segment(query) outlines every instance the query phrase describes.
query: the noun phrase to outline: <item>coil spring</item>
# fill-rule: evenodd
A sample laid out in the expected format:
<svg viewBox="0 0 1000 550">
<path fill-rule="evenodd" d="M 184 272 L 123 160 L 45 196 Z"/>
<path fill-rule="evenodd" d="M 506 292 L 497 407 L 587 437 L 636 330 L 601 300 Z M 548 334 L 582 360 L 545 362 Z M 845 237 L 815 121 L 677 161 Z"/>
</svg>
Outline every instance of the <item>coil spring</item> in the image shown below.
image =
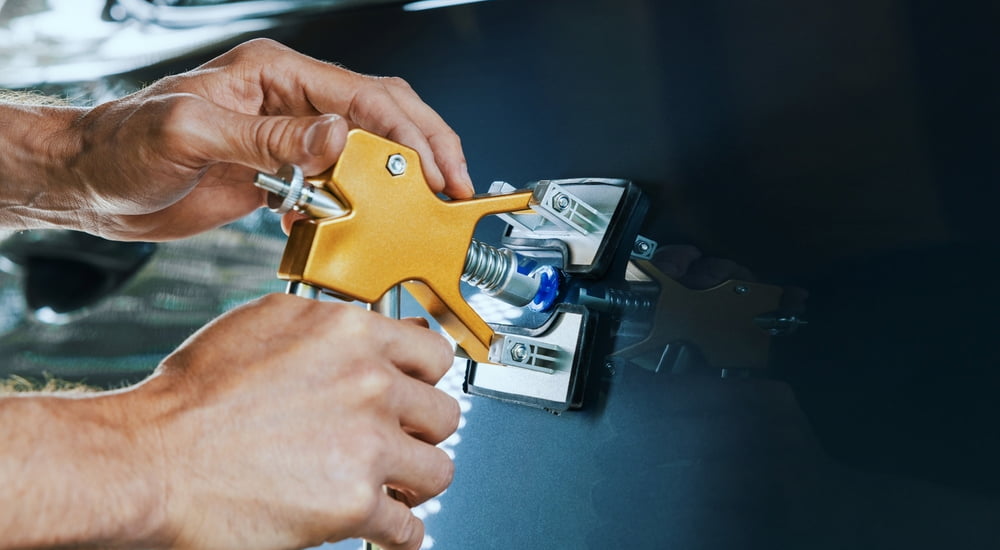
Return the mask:
<svg viewBox="0 0 1000 550">
<path fill-rule="evenodd" d="M 485 291 L 493 291 L 502 285 L 508 278 L 511 269 L 516 269 L 515 263 L 511 260 L 513 253 L 507 249 L 499 249 L 473 239 L 468 250 L 462 276 L 462 280 Z"/>
</svg>

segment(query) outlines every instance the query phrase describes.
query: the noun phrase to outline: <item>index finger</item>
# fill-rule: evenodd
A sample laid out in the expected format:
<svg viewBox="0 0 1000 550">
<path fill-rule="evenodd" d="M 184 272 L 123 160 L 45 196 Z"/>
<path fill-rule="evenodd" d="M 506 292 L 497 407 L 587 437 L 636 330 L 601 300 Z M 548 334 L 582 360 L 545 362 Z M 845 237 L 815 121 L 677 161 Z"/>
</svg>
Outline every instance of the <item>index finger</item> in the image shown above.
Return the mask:
<svg viewBox="0 0 1000 550">
<path fill-rule="evenodd" d="M 375 512 L 363 529 L 357 536 L 362 537 L 375 543 L 385 550 L 415 550 L 420 547 L 424 537 L 425 527 L 422 521 L 415 516 L 408 505 L 394 499 L 386 493 L 379 496 Z"/>
<path fill-rule="evenodd" d="M 411 117 L 415 123 L 423 132 L 427 139 L 445 179 L 444 193 L 453 198 L 468 198 L 475 192 L 467 169 L 467 165 L 459 136 L 441 117 L 438 113 L 425 103 L 405 80 L 396 77 L 381 79 L 389 93 L 396 101 Z"/>
<path fill-rule="evenodd" d="M 383 355 L 391 361 L 399 370 L 412 377 L 432 385 L 436 384 L 450 368 L 454 359 L 454 351 L 450 343 L 441 335 L 411 322 L 379 316 L 375 322 L 379 323 L 375 328 L 382 334 Z"/>
<path fill-rule="evenodd" d="M 459 137 L 436 112 L 421 99 L 403 79 L 394 77 L 373 77 L 364 75 L 302 55 L 295 55 L 290 64 L 268 65 L 278 67 L 282 73 L 279 78 L 268 79 L 268 88 L 288 96 L 288 104 L 297 103 L 296 96 L 301 97 L 318 112 L 339 114 L 365 129 L 413 148 L 419 153 L 428 185 L 436 192 L 443 191 L 454 198 L 470 197 L 474 191 Z"/>
</svg>

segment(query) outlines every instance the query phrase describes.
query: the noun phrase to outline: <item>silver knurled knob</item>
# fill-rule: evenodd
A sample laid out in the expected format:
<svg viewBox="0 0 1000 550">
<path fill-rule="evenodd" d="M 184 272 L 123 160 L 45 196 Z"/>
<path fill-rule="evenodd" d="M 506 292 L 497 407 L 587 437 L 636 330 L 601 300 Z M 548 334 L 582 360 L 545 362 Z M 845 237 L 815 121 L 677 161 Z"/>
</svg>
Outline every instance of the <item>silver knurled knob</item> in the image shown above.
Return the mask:
<svg viewBox="0 0 1000 550">
<path fill-rule="evenodd" d="M 254 182 L 256 186 L 268 191 L 268 205 L 271 210 L 280 214 L 293 210 L 318 218 L 340 217 L 347 213 L 347 209 L 331 194 L 324 190 L 305 182 L 301 168 L 295 165 L 288 164 L 281 167 L 275 175 L 258 172 Z"/>
</svg>

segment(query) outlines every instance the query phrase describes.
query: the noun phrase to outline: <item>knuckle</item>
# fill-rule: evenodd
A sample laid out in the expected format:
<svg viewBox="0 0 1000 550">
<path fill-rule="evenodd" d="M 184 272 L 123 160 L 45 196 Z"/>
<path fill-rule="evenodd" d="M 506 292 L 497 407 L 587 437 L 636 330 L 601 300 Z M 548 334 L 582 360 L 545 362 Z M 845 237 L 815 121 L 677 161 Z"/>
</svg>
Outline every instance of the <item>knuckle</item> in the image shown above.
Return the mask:
<svg viewBox="0 0 1000 550">
<path fill-rule="evenodd" d="M 401 77 L 395 76 L 390 76 L 386 77 L 381 77 L 380 82 L 388 88 L 394 88 L 403 91 L 414 92 L 413 88 L 406 80 Z"/>
<path fill-rule="evenodd" d="M 291 119 L 268 117 L 264 117 L 257 122 L 255 134 L 256 143 L 262 148 L 262 152 L 277 152 L 285 150 L 289 144 L 296 144 L 302 141 L 301 130 Z M 279 159 L 285 161 L 292 159 Z"/>
<path fill-rule="evenodd" d="M 272 293 L 263 296 L 254 301 L 247 304 L 247 308 L 255 311 L 254 318 L 261 320 L 267 319 L 268 322 L 275 323 L 279 326 L 296 327 L 304 327 L 303 330 L 307 331 L 316 324 L 311 322 L 319 302 L 281 293 Z"/>
<path fill-rule="evenodd" d="M 461 407 L 459 401 L 448 395 L 447 404 L 447 408 L 449 409 L 446 413 L 447 420 L 446 421 L 447 433 L 451 434 L 457 431 L 461 422 Z"/>
<path fill-rule="evenodd" d="M 194 126 L 198 123 L 197 109 L 201 101 L 197 96 L 183 93 L 175 93 L 157 97 L 153 100 L 156 104 L 152 111 L 156 113 L 161 122 L 152 128 L 159 131 L 162 136 L 176 135 L 183 136 L 188 134 L 194 130 Z"/>
<path fill-rule="evenodd" d="M 365 358 L 357 361 L 354 368 L 354 389 L 357 397 L 363 400 L 367 400 L 383 396 L 389 393 L 394 383 L 394 378 L 390 370 L 383 367 L 380 362 Z"/>
<path fill-rule="evenodd" d="M 334 329 L 348 332 L 360 342 L 366 340 L 378 332 L 374 325 L 378 319 L 375 315 L 361 308 L 345 304 L 332 304 L 330 308 L 326 310 L 324 316 Z"/>
<path fill-rule="evenodd" d="M 395 524 L 389 533 L 387 533 L 387 542 L 395 546 L 402 547 L 407 544 L 416 545 L 416 541 L 421 541 L 423 538 L 423 522 L 411 514 L 406 520 Z"/>
<path fill-rule="evenodd" d="M 275 292 L 267 294 L 258 299 L 260 302 L 267 303 L 279 303 L 287 300 L 292 296 L 285 294 Z"/>
<path fill-rule="evenodd" d="M 453 480 L 455 471 L 454 463 L 442 449 L 436 449 L 438 457 L 435 461 L 435 466 L 430 475 L 430 485 L 435 495 L 441 493 L 450 485 Z"/>
<path fill-rule="evenodd" d="M 271 39 L 265 38 L 256 38 L 247 41 L 237 46 L 232 50 L 232 54 L 238 59 L 251 59 L 264 53 L 279 52 L 288 50 L 288 48 L 277 42 Z"/>
<path fill-rule="evenodd" d="M 455 358 L 455 347 L 443 336 L 437 333 L 433 333 L 440 343 L 441 355 L 442 353 L 441 361 L 442 375 L 448 370 L 449 370 Z"/>
<path fill-rule="evenodd" d="M 350 118 L 357 120 L 367 118 L 366 115 L 373 115 L 377 118 L 384 114 L 391 101 L 387 91 L 383 86 L 377 85 L 370 81 L 369 83 L 358 90 L 350 107 Z"/>
<path fill-rule="evenodd" d="M 338 509 L 337 520 L 342 521 L 349 525 L 365 525 L 375 515 L 379 500 L 378 489 L 366 483 L 359 481 L 351 483 L 345 483 L 339 493 L 344 503 L 343 507 Z"/>
<path fill-rule="evenodd" d="M 198 153 L 198 144 L 203 141 L 203 121 L 204 101 L 195 95 L 183 93 L 167 93 L 144 100 L 140 107 L 131 115 L 136 123 L 131 126 L 139 125 L 143 127 L 144 136 L 149 142 L 143 150 L 152 152 L 166 150 L 179 155 Z"/>
<path fill-rule="evenodd" d="M 256 304 L 265 309 L 274 309 L 291 307 L 302 302 L 306 302 L 303 300 L 296 300 L 294 296 L 280 293 L 270 293 L 258 298 L 255 302 Z"/>
<path fill-rule="evenodd" d="M 429 335 L 437 340 L 439 348 L 439 357 L 431 363 L 431 373 L 434 377 L 435 381 L 440 380 L 452 367 L 455 357 L 455 348 L 441 335 L 429 332 Z"/>
<path fill-rule="evenodd" d="M 430 136 L 429 141 L 436 146 L 460 152 L 462 151 L 462 144 L 460 136 L 449 127 Z M 462 160 L 465 160 L 463 156 Z"/>
<path fill-rule="evenodd" d="M 265 38 L 256 38 L 239 44 L 220 56 L 206 63 L 203 67 L 230 70 L 239 70 L 244 69 L 255 70 L 261 67 L 275 62 L 274 58 L 294 53 L 291 49 L 271 39 Z"/>
<path fill-rule="evenodd" d="M 332 304 L 306 299 L 307 305 L 303 306 L 301 325 L 314 334 L 321 338 L 334 338 L 339 341 L 350 344 L 342 350 L 343 356 L 346 360 L 363 359 L 369 358 L 373 350 L 372 339 L 378 335 L 378 331 L 371 326 L 373 322 L 368 312 L 357 307 L 345 304 Z"/>
</svg>

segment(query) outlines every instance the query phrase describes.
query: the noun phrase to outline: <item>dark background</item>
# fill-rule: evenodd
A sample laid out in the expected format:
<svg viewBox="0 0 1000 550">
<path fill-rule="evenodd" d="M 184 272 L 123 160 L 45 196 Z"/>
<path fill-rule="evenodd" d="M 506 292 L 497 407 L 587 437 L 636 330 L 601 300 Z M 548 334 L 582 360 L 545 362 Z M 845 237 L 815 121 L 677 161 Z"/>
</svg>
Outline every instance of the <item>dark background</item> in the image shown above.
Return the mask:
<svg viewBox="0 0 1000 550">
<path fill-rule="evenodd" d="M 404 76 L 463 136 L 471 171 L 481 191 L 494 178 L 518 183 L 543 178 L 593 176 L 626 177 L 642 183 L 654 202 L 647 232 L 662 243 L 693 243 L 707 255 L 728 258 L 751 268 L 761 280 L 807 288 L 809 326 L 778 344 L 772 382 L 675 381 L 658 395 L 632 399 L 641 412 L 620 424 L 640 442 L 613 482 L 590 488 L 605 526 L 587 540 L 592 548 L 639 547 L 997 547 L 1000 543 L 995 522 L 1000 488 L 1000 353 L 997 349 L 1000 251 L 994 212 L 1000 196 L 998 168 L 997 4 L 861 1 L 762 2 L 500 1 L 405 16 L 382 10 L 318 21 L 282 38 L 299 49 L 360 71 Z M 686 447 L 692 468 L 657 470 L 652 456 L 670 455 Z M 537 496 L 527 488 L 507 503 L 511 507 Z M 463 463 L 482 474 L 487 455 Z M 478 524 L 506 525 L 490 512 Z M 699 484 L 698 464 L 715 463 Z M 665 447 L 650 452 L 650 439 L 659 435 Z M 483 503 L 497 494 L 482 490 Z M 486 509 L 507 509 L 501 500 Z"/>
<path fill-rule="evenodd" d="M 763 2 L 547 1 L 499 1 L 405 15 L 390 8 L 336 15 L 275 35 L 295 48 L 362 72 L 403 76 L 460 133 L 480 192 L 495 178 L 520 183 L 541 178 L 593 176 L 624 177 L 640 182 L 653 199 L 649 232 L 662 243 L 694 243 L 707 255 L 732 259 L 752 269 L 760 280 L 804 287 L 809 291 L 809 328 L 783 342 L 775 376 L 788 381 L 825 447 L 833 455 L 859 468 L 910 475 L 992 494 L 1000 492 L 998 333 L 1000 238 L 993 219 L 1000 192 L 998 165 L 997 7 L 994 3 L 858 1 Z"/>
<path fill-rule="evenodd" d="M 496 178 L 519 184 L 537 179 L 592 176 L 630 178 L 643 185 L 654 205 L 644 233 L 664 244 L 693 244 L 710 256 L 731 259 L 750 268 L 759 280 L 808 289 L 808 327 L 778 342 L 768 378 L 743 380 L 623 373 L 604 411 L 550 418 L 508 405 L 476 400 L 457 459 L 459 478 L 446 496 L 446 529 L 428 523 L 441 548 L 580 548 L 562 525 L 578 531 L 590 548 L 773 548 L 1000 547 L 1000 496 L 1000 353 L 997 349 L 1000 251 L 995 211 L 998 198 L 997 8 L 992 2 L 812 1 L 497 0 L 412 14 L 392 6 L 330 14 L 288 24 L 269 35 L 309 54 L 364 73 L 403 76 L 460 133 L 480 193 Z M 152 76 L 192 67 L 194 60 L 150 70 Z"/>
</svg>

